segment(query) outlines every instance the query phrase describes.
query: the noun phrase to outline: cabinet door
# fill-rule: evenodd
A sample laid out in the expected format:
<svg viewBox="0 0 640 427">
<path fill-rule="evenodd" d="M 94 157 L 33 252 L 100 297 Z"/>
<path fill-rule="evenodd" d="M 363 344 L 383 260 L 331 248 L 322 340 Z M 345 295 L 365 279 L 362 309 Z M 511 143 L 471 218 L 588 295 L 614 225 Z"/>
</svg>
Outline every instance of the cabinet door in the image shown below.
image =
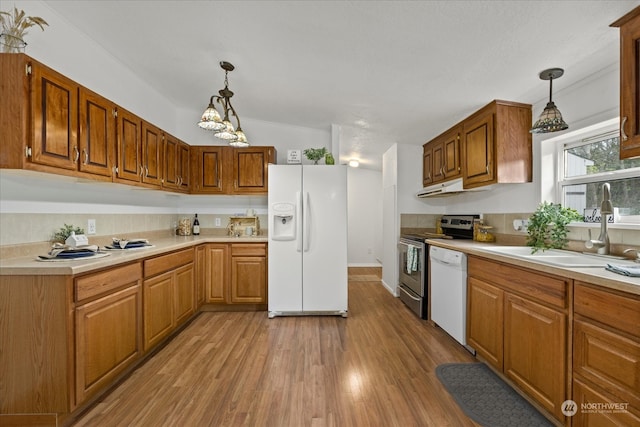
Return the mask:
<svg viewBox="0 0 640 427">
<path fill-rule="evenodd" d="M 444 176 L 445 179 L 451 179 L 459 176 L 461 172 L 460 155 L 460 135 L 461 131 L 460 128 L 456 128 L 443 136 L 443 142 L 444 160 L 443 164 Z"/>
<path fill-rule="evenodd" d="M 481 113 L 481 114 L 469 120 L 464 122 L 463 143 L 463 163 L 465 166 L 463 172 L 464 186 L 491 182 L 495 180 L 494 147 L 494 115 L 492 111 Z"/>
<path fill-rule="evenodd" d="M 133 286 L 86 304 L 77 307 L 75 312 L 76 326 L 76 404 L 80 404 L 93 394 L 110 384 L 121 372 L 141 355 L 142 351 L 141 288 L 139 281 L 135 281 Z"/>
<path fill-rule="evenodd" d="M 230 287 L 231 299 L 230 303 L 249 304 L 262 304 L 266 303 L 266 258 L 263 256 L 233 256 L 231 259 L 231 282 Z"/>
<path fill-rule="evenodd" d="M 207 245 L 200 245 L 195 248 L 195 267 L 194 265 L 195 273 L 196 298 L 196 307 L 200 307 L 205 302 L 206 292 L 207 263 Z"/>
<path fill-rule="evenodd" d="M 115 116 L 116 106 L 110 101 L 85 88 L 80 87 L 80 117 L 79 140 L 80 153 L 79 170 L 96 175 L 111 177 L 116 147 L 116 121 Z"/>
<path fill-rule="evenodd" d="M 143 289 L 144 305 L 144 349 L 147 351 L 158 343 L 170 333 L 175 328 L 174 303 L 174 279 L 173 270 L 144 281 Z"/>
<path fill-rule="evenodd" d="M 431 144 L 425 144 L 423 147 L 423 186 L 427 186 L 433 183 L 433 152 Z"/>
<path fill-rule="evenodd" d="M 142 123 L 140 118 L 133 114 L 123 109 L 118 109 L 117 114 L 117 165 L 116 178 L 120 180 L 139 182 L 141 178 L 140 176 L 141 156 L 140 148 L 141 144 L 141 129 Z"/>
<path fill-rule="evenodd" d="M 251 148 L 232 149 L 233 175 L 231 180 L 232 190 L 233 194 L 263 194 L 267 192 L 268 188 L 268 183 L 267 174 L 269 159 L 269 147 L 249 147 Z"/>
<path fill-rule="evenodd" d="M 163 140 L 164 136 L 161 130 L 147 122 L 143 121 L 142 124 L 142 166 L 142 182 L 158 186 L 161 186 L 162 168 L 162 158 Z"/>
<path fill-rule="evenodd" d="M 175 270 L 175 316 L 176 325 L 179 325 L 189 319 L 195 311 L 195 292 L 194 269 L 193 263 L 190 263 Z"/>
<path fill-rule="evenodd" d="M 223 183 L 223 147 L 191 147 L 191 159 L 192 185 L 191 192 L 198 194 L 221 194 L 224 192 Z"/>
<path fill-rule="evenodd" d="M 468 296 L 467 303 L 468 307 L 467 326 L 467 337 L 469 345 L 475 349 L 479 355 L 501 372 L 503 368 L 503 299 L 504 291 L 474 277 L 468 277 Z"/>
<path fill-rule="evenodd" d="M 52 70 L 40 64 L 33 63 L 31 81 L 31 117 L 33 134 L 32 141 L 32 162 L 69 170 L 76 170 L 79 154 L 77 133 L 78 125 L 78 86 L 75 82 Z"/>
<path fill-rule="evenodd" d="M 179 169 L 180 143 L 178 139 L 169 134 L 165 134 L 164 145 L 163 168 L 163 177 L 162 184 L 164 188 L 173 189 L 178 189 L 179 185 L 179 178 L 178 169 Z"/>
<path fill-rule="evenodd" d="M 229 280 L 229 270 L 228 266 L 229 260 L 229 249 L 227 244 L 209 244 L 207 247 L 207 270 L 206 274 L 207 292 L 206 298 L 208 303 L 225 303 L 227 300 L 225 293 L 226 286 Z"/>
<path fill-rule="evenodd" d="M 632 158 L 640 156 L 640 65 L 638 59 L 640 52 L 640 9 L 637 8 L 620 21 L 624 21 L 620 27 L 621 50 L 620 55 L 621 60 L 620 91 L 621 142 L 620 147 L 620 159 Z"/>
<path fill-rule="evenodd" d="M 565 314 L 505 292 L 504 333 L 504 373 L 558 419 L 565 419 L 560 406 L 568 397 L 566 392 L 567 352 L 566 330 L 567 323 Z"/>
<path fill-rule="evenodd" d="M 573 384 L 573 395 L 572 399 L 576 402 L 577 408 L 577 412 L 572 418 L 572 425 L 582 427 L 595 427 L 636 426 L 640 425 L 640 411 L 636 408 L 626 405 L 626 402 L 610 395 L 609 394 L 578 379 L 574 379 Z M 594 409 L 607 404 L 613 404 L 617 406 L 624 405 L 627 409 L 617 410 L 581 410 L 582 404 L 593 404 Z"/>
<path fill-rule="evenodd" d="M 178 149 L 178 188 L 184 192 L 188 192 L 190 188 L 190 146 L 183 142 L 180 142 Z"/>
<path fill-rule="evenodd" d="M 436 183 L 444 180 L 445 176 L 445 158 L 444 145 L 442 141 L 438 141 L 433 144 L 432 151 L 433 165 L 432 169 L 433 177 L 433 182 Z"/>
</svg>

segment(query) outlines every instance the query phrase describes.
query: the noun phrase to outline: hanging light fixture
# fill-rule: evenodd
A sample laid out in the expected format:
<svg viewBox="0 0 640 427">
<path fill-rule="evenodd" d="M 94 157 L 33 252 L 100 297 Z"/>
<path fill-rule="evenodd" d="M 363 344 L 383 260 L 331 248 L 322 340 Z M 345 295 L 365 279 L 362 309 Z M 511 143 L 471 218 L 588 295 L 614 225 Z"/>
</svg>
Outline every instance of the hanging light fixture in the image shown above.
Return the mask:
<svg viewBox="0 0 640 427">
<path fill-rule="evenodd" d="M 225 87 L 218 92 L 220 96 L 216 95 L 211 96 L 209 104 L 197 125 L 203 129 L 213 131 L 215 136 L 228 142 L 232 147 L 247 147 L 249 144 L 245 135 L 241 128 L 240 120 L 234 108 L 231 103 L 231 98 L 234 94 L 228 87 L 228 72 L 233 71 L 235 67 L 230 63 L 225 61 L 221 61 L 220 66 L 225 72 Z M 222 106 L 223 119 L 215 108 L 214 101 Z M 235 117 L 236 125 L 235 129 L 230 120 L 230 114 Z"/>
<path fill-rule="evenodd" d="M 549 101 L 538 119 L 535 123 L 530 131 L 532 133 L 549 133 L 568 129 L 568 125 L 564 121 L 560 112 L 552 100 L 552 80 L 560 77 L 564 74 L 564 70 L 560 68 L 553 68 L 542 71 L 539 75 L 540 79 L 550 81 Z"/>
</svg>

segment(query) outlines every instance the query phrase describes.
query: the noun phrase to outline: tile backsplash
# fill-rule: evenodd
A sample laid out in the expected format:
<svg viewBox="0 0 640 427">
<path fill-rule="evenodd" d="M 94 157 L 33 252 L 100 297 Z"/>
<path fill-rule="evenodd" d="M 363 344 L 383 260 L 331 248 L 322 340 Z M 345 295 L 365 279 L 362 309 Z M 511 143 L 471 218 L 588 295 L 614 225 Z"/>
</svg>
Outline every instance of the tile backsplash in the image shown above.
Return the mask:
<svg viewBox="0 0 640 427">
<path fill-rule="evenodd" d="M 4 213 L 0 216 L 0 257 L 9 257 L 15 253 L 23 254 L 25 247 L 34 246 L 39 249 L 50 246 L 49 242 L 53 234 L 66 224 L 72 225 L 87 230 L 88 219 L 96 219 L 96 235 L 88 235 L 89 243 L 104 244 L 104 240 L 113 237 L 134 237 L 147 238 L 148 234 L 157 237 L 166 232 L 166 236 L 173 235 L 179 219 L 186 218 L 193 220 L 193 215 L 169 214 L 40 214 Z M 227 213 L 198 214 L 202 235 L 211 234 L 225 235 L 230 215 Z M 261 235 L 266 233 L 267 215 L 258 215 L 261 227 Z M 215 227 L 215 218 L 220 218 L 220 226 Z"/>
<path fill-rule="evenodd" d="M 522 245 L 526 244 L 527 230 L 519 231 L 514 230 L 513 221 L 519 219 L 528 219 L 533 213 L 504 213 L 502 214 L 482 214 L 483 222 L 487 225 L 494 226 L 493 231 L 499 244 L 517 244 Z M 640 247 L 640 229 L 631 229 L 609 228 L 608 232 L 611 244 L 611 252 L 618 255 L 625 249 L 631 247 Z M 401 231 L 410 233 L 425 229 L 431 231 L 435 230 L 435 224 L 441 215 L 429 214 L 401 214 Z M 588 240 L 590 229 L 593 238 L 597 238 L 600 231 L 600 224 L 583 224 L 569 226 L 569 250 L 584 251 L 584 242 Z"/>
</svg>

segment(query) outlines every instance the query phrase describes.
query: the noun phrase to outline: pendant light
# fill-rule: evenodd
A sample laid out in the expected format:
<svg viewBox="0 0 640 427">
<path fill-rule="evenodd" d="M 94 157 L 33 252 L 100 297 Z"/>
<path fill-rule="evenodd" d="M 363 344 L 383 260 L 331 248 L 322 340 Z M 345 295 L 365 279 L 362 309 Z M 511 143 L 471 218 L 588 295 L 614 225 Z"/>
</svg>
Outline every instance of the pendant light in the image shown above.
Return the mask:
<svg viewBox="0 0 640 427">
<path fill-rule="evenodd" d="M 206 130 L 213 131 L 215 136 L 221 139 L 228 141 L 229 145 L 240 148 L 249 146 L 246 136 L 241 128 L 240 120 L 234 108 L 231 103 L 231 98 L 234 94 L 228 87 L 228 72 L 232 71 L 236 68 L 230 63 L 225 61 L 221 61 L 220 66 L 225 72 L 225 87 L 218 92 L 220 96 L 216 95 L 211 96 L 209 104 L 197 125 Z M 220 114 L 215 107 L 214 101 L 221 105 L 224 116 L 222 119 Z M 230 120 L 230 115 L 235 117 L 236 127 L 234 127 Z"/>
<path fill-rule="evenodd" d="M 539 75 L 540 79 L 545 80 L 549 80 L 550 89 L 549 94 L 549 101 L 538 119 L 535 123 L 530 131 L 532 133 L 549 133 L 568 129 L 568 125 L 564 121 L 560 112 L 552 100 L 552 80 L 560 77 L 564 74 L 564 70 L 560 68 L 552 68 L 542 71 Z"/>
</svg>

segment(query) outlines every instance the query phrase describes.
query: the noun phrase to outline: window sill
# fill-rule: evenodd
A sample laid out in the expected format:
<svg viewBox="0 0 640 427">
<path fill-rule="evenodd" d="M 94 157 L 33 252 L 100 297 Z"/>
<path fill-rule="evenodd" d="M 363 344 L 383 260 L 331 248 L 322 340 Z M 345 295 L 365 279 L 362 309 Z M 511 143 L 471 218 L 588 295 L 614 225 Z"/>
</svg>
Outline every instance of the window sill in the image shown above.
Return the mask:
<svg viewBox="0 0 640 427">
<path fill-rule="evenodd" d="M 640 230 L 640 224 L 632 223 L 623 223 L 619 222 L 617 223 L 607 223 L 607 228 L 610 229 L 635 230 Z M 601 224 L 599 223 L 572 222 L 567 226 L 578 228 L 600 228 Z"/>
</svg>

